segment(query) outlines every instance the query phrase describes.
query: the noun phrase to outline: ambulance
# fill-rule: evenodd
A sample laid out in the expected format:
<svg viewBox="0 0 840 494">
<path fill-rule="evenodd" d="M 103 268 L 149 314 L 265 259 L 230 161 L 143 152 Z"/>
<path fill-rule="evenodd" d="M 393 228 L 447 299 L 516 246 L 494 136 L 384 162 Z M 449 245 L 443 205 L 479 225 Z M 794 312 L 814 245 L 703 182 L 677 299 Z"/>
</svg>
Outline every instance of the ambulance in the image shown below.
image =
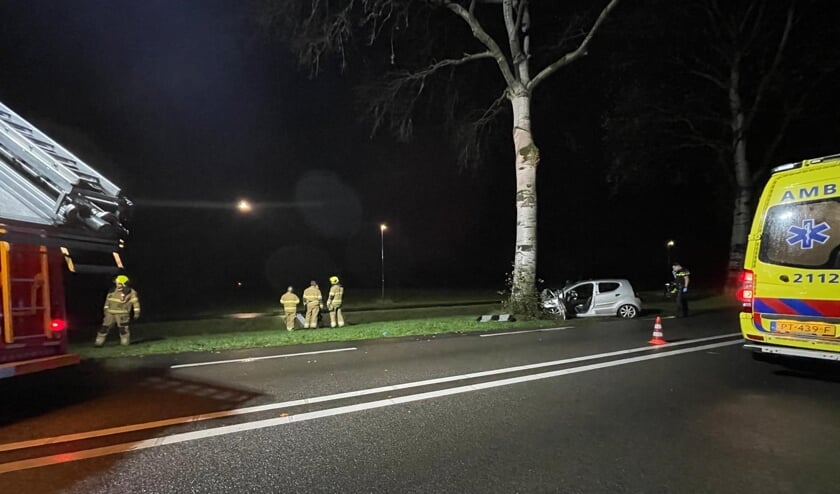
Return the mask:
<svg viewBox="0 0 840 494">
<path fill-rule="evenodd" d="M 738 294 L 741 305 L 740 326 L 745 343 L 744 348 L 752 351 L 757 360 L 786 364 L 805 359 L 840 360 L 840 154 L 788 164 L 775 168 L 760 198 L 748 239 L 745 263 Z"/>
</svg>

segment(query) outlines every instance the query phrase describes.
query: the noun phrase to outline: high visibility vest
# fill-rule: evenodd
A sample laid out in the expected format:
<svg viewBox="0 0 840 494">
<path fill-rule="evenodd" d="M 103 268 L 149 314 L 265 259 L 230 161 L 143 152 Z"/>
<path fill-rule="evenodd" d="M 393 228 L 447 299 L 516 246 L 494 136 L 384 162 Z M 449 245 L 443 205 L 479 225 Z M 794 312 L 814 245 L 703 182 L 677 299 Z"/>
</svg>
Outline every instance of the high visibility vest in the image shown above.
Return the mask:
<svg viewBox="0 0 840 494">
<path fill-rule="evenodd" d="M 690 272 L 685 269 L 681 269 L 681 270 L 674 272 L 674 277 L 676 283 L 680 288 L 685 287 L 685 278 L 690 276 Z"/>
</svg>

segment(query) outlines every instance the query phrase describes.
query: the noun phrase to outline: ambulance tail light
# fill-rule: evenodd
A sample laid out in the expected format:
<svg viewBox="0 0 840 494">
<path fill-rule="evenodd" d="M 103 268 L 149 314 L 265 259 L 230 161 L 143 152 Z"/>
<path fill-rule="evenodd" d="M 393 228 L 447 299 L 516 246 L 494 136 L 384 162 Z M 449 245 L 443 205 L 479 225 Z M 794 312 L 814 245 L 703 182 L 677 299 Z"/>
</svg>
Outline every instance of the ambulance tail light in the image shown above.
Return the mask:
<svg viewBox="0 0 840 494">
<path fill-rule="evenodd" d="M 740 276 L 740 285 L 737 293 L 737 297 L 741 304 L 741 312 L 751 313 L 753 310 L 754 288 L 755 284 L 755 276 L 753 271 L 749 270 L 744 270 Z"/>
<path fill-rule="evenodd" d="M 50 324 L 50 329 L 55 332 L 59 332 L 63 331 L 67 328 L 67 324 L 65 320 L 61 319 L 53 319 Z"/>
</svg>

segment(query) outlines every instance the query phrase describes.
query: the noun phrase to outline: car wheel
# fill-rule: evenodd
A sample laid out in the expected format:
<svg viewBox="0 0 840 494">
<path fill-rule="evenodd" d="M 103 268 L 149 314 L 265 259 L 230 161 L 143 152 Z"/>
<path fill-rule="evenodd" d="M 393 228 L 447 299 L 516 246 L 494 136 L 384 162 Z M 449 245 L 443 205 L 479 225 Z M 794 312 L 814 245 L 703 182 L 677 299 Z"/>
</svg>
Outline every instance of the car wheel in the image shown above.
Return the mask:
<svg viewBox="0 0 840 494">
<path fill-rule="evenodd" d="M 630 304 L 627 304 L 620 306 L 617 312 L 618 317 L 625 318 L 634 318 L 638 316 L 638 309 L 634 306 Z"/>
<path fill-rule="evenodd" d="M 566 313 L 565 308 L 556 306 L 545 309 L 545 311 L 550 319 L 557 319 L 564 320 L 568 317 Z"/>
</svg>

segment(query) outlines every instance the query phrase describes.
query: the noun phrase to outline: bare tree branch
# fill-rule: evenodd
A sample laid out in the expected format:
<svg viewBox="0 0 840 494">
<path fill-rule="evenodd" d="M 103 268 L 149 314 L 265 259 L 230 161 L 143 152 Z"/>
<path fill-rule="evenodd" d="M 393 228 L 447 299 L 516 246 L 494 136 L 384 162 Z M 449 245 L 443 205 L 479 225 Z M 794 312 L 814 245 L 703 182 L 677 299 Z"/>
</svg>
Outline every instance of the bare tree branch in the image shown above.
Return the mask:
<svg viewBox="0 0 840 494">
<path fill-rule="evenodd" d="M 765 8 L 764 3 L 756 7 L 757 2 L 753 1 L 748 6 L 746 11 L 743 15 L 738 30 L 739 33 L 746 33 L 740 43 L 743 48 L 745 55 L 751 51 L 754 44 L 759 38 L 762 33 L 763 20 Z M 751 24 L 750 29 L 748 29 L 748 23 L 752 16 L 752 11 L 756 9 L 755 19 Z"/>
<path fill-rule="evenodd" d="M 681 70 L 698 76 L 710 80 L 714 85 L 721 89 L 726 90 L 726 86 L 724 82 L 725 75 L 720 72 L 720 67 L 715 66 L 697 55 L 691 56 L 689 61 L 677 60 L 676 64 Z"/>
<path fill-rule="evenodd" d="M 459 157 L 458 161 L 462 168 L 464 168 L 471 164 L 475 164 L 480 163 L 483 156 L 483 147 L 482 138 L 487 135 L 490 128 L 496 120 L 497 116 L 506 108 L 505 104 L 507 100 L 507 92 L 503 91 L 501 95 L 487 108 L 483 112 L 479 117 L 471 120 L 464 125 L 459 127 L 461 129 L 460 136 Z"/>
<path fill-rule="evenodd" d="M 571 63 L 581 57 L 586 55 L 588 47 L 592 39 L 608 16 L 611 11 L 616 7 L 620 0 L 611 0 L 604 8 L 580 45 L 574 50 L 564 55 L 538 73 L 528 85 L 528 89 L 532 91 L 544 80 L 550 76 L 562 67 Z"/>
<path fill-rule="evenodd" d="M 775 53 L 774 58 L 768 70 L 764 72 L 754 97 L 751 109 L 748 111 L 745 123 L 745 129 L 749 129 L 753 121 L 770 82 L 775 76 L 782 59 L 784 51 L 788 41 L 794 17 L 794 5 L 792 2 L 787 13 L 785 25 L 784 29 Z"/>
<path fill-rule="evenodd" d="M 720 89 L 727 91 L 729 87 L 727 83 L 716 76 L 712 74 L 698 70 L 689 70 L 690 73 L 707 80 Z"/>
<path fill-rule="evenodd" d="M 495 57 L 493 53 L 488 51 L 470 54 L 464 54 L 461 58 L 455 59 L 445 59 L 432 64 L 418 71 L 406 74 L 408 79 L 419 79 L 428 77 L 440 69 L 445 67 L 461 65 L 476 60 Z"/>
<path fill-rule="evenodd" d="M 584 20 L 585 20 L 583 16 L 575 16 L 566 23 L 562 33 L 558 36 L 556 41 L 549 46 L 553 50 L 558 50 L 571 41 L 585 37 L 586 33 L 585 29 L 583 29 Z"/>
<path fill-rule="evenodd" d="M 511 56 L 511 65 L 519 81 L 524 85 L 528 83 L 530 78 L 528 63 L 529 53 L 529 35 L 527 31 L 530 21 L 529 22 L 528 0 L 503 0 L 503 17 L 505 21 Z"/>
<path fill-rule="evenodd" d="M 514 88 L 516 84 L 516 80 L 508 63 L 508 61 L 503 52 L 496 42 L 484 29 L 481 24 L 471 11 L 463 8 L 461 5 L 449 0 L 439 0 L 443 5 L 458 16 L 468 24 L 475 38 L 483 44 L 488 50 L 496 61 L 505 80 L 509 88 Z"/>
<path fill-rule="evenodd" d="M 792 121 L 800 117 L 805 109 L 805 104 L 814 89 L 821 85 L 828 77 L 832 71 L 827 71 L 819 73 L 819 76 L 809 79 L 809 83 L 807 88 L 800 88 L 797 99 L 791 103 L 785 104 L 782 112 L 783 118 L 769 146 L 767 146 L 760 164 L 752 175 L 752 183 L 755 184 L 770 167 L 777 150 L 786 135 L 787 130 Z"/>
<path fill-rule="evenodd" d="M 518 67 L 523 58 L 518 28 L 519 24 L 519 16 L 514 16 L 513 10 L 514 6 L 514 0 L 504 0 L 502 8 L 503 10 L 503 17 L 505 22 L 511 57 L 511 62 L 514 68 Z M 520 8 L 525 2 L 525 0 L 520 0 L 519 4 Z"/>
<path fill-rule="evenodd" d="M 346 67 L 345 46 L 351 36 L 353 25 L 351 18 L 354 1 L 350 2 L 342 9 L 331 15 L 328 2 L 323 13 L 319 7 L 322 0 L 312 0 L 312 12 L 299 29 L 301 30 L 300 36 L 305 40 L 301 45 L 298 56 L 300 63 L 309 66 L 311 75 L 319 74 L 321 57 L 332 51 L 338 54 L 342 69 Z M 327 23 L 315 16 L 320 12 L 325 18 L 333 17 Z"/>
<path fill-rule="evenodd" d="M 525 15 L 524 15 L 528 8 L 528 4 L 530 0 L 518 0 L 517 3 L 517 12 L 515 29 L 518 31 L 524 28 L 523 22 Z"/>
<path fill-rule="evenodd" d="M 707 25 L 712 33 L 714 38 L 721 39 L 725 37 L 721 27 L 725 27 L 725 20 L 726 18 L 720 11 L 716 1 L 709 1 L 704 4 L 701 2 L 703 6 L 702 10 L 706 17 Z M 731 32 L 726 34 L 731 36 Z"/>
<path fill-rule="evenodd" d="M 388 1 L 387 3 L 379 5 L 378 8 L 373 8 L 367 12 L 363 19 L 363 24 L 370 25 L 370 31 L 368 35 L 368 46 L 373 45 L 376 40 L 391 19 L 394 12 L 394 4 Z"/>
<path fill-rule="evenodd" d="M 390 114 L 392 123 L 391 129 L 399 139 L 406 140 L 411 137 L 413 131 L 412 114 L 420 97 L 426 86 L 426 79 L 442 69 L 461 65 L 476 60 L 495 57 L 489 51 L 470 54 L 466 54 L 459 59 L 445 59 L 432 64 L 420 70 L 412 72 L 403 71 L 391 73 L 390 78 L 387 82 L 368 95 L 371 103 L 366 112 L 372 123 L 371 135 L 375 133 L 383 125 Z M 395 106 L 398 101 L 400 106 Z"/>
<path fill-rule="evenodd" d="M 711 124 L 723 128 L 728 127 L 729 123 L 729 119 L 711 110 L 704 115 L 700 110 L 695 111 L 689 114 L 682 114 L 665 108 L 654 106 L 650 106 L 657 118 L 657 122 L 662 123 L 671 124 L 678 123 L 687 124 L 691 130 L 699 134 L 701 131 L 695 127 L 695 123 Z"/>
</svg>

